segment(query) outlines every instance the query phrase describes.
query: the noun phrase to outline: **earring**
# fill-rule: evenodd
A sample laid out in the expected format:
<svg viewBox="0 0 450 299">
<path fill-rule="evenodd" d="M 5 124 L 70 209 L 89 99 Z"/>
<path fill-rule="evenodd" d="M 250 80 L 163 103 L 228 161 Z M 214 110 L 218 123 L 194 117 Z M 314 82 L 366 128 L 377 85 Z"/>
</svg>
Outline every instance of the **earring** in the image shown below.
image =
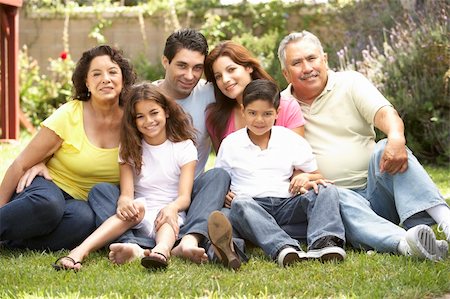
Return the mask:
<svg viewBox="0 0 450 299">
<path fill-rule="evenodd" d="M 91 93 L 89 89 L 86 94 L 86 97 L 89 99 L 91 97 Z"/>
</svg>

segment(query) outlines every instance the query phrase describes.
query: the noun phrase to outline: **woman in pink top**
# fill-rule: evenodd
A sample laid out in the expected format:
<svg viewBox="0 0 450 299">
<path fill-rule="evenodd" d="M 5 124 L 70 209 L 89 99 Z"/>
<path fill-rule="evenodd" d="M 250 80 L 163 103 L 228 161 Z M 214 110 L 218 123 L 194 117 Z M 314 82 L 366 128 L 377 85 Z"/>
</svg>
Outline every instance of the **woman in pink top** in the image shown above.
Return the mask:
<svg viewBox="0 0 450 299">
<path fill-rule="evenodd" d="M 235 131 L 244 127 L 245 125 L 241 110 L 243 89 L 253 80 L 258 79 L 264 79 L 275 82 L 271 76 L 264 70 L 258 60 L 252 55 L 248 49 L 232 41 L 226 41 L 221 43 L 212 50 L 206 58 L 205 63 L 205 75 L 207 80 L 213 83 L 216 101 L 208 106 L 206 123 L 215 151 L 217 152 L 221 142 L 226 136 Z M 299 104 L 295 101 L 285 98 L 281 98 L 278 116 L 275 122 L 275 125 L 287 127 L 302 136 L 304 135 L 304 127 L 305 122 Z"/>
</svg>

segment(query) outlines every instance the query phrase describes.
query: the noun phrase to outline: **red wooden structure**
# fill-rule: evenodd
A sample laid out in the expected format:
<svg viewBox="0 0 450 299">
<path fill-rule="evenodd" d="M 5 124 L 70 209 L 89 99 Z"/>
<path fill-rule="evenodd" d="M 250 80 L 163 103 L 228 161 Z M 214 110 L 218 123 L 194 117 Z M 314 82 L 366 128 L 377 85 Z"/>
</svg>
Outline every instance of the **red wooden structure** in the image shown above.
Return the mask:
<svg viewBox="0 0 450 299">
<path fill-rule="evenodd" d="M 18 10 L 22 5 L 23 0 L 0 0 L 0 22 L 1 26 L 0 35 L 1 75 L 0 96 L 0 141 L 15 140 L 19 139 L 19 92 L 18 83 L 19 79 L 18 66 L 18 54 L 19 50 L 18 31 L 19 19 Z"/>
</svg>

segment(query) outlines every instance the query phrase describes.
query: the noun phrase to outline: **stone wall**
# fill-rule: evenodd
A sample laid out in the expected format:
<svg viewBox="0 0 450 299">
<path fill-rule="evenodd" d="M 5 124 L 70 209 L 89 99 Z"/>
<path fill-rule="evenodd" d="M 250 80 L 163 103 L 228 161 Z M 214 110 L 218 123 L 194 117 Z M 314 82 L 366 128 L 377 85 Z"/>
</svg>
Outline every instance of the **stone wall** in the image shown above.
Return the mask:
<svg viewBox="0 0 450 299">
<path fill-rule="evenodd" d="M 106 39 L 106 43 L 117 47 L 123 50 L 126 57 L 132 60 L 141 55 L 145 55 L 151 64 L 158 64 L 160 61 L 165 41 L 171 30 L 167 29 L 163 17 L 148 17 L 144 18 L 144 28 L 145 36 L 142 32 L 137 13 L 136 15 L 123 16 L 112 18 L 112 24 L 102 32 Z M 21 10 L 19 21 L 19 47 L 27 46 L 29 55 L 38 61 L 42 72 L 46 73 L 49 58 L 57 58 L 64 49 L 63 34 L 65 17 L 45 17 L 33 15 L 25 15 L 24 10 Z M 99 22 L 95 15 L 84 17 L 73 17 L 69 18 L 68 35 L 69 52 L 73 61 L 77 61 L 81 56 L 82 52 L 96 45 L 97 41 L 89 35 L 95 25 Z"/>
</svg>

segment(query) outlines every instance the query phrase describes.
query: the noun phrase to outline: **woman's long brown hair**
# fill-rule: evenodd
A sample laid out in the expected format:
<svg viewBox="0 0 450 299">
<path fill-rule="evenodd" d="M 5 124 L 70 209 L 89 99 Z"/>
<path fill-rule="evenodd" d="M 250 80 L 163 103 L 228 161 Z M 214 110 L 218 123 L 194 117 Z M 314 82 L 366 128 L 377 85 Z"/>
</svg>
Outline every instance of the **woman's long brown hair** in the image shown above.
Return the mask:
<svg viewBox="0 0 450 299">
<path fill-rule="evenodd" d="M 252 80 L 259 79 L 265 79 L 275 83 L 274 79 L 265 71 L 257 59 L 253 57 L 249 50 L 243 46 L 232 41 L 224 41 L 215 47 L 208 55 L 205 60 L 205 67 L 204 69 L 206 80 L 213 83 L 216 102 L 210 104 L 207 108 L 207 116 L 206 121 L 208 125 L 213 128 L 214 138 L 217 138 L 217 144 L 219 144 L 223 138 L 224 132 L 228 121 L 235 106 L 238 105 L 237 101 L 229 98 L 222 93 L 218 87 L 214 75 L 213 64 L 220 56 L 227 56 L 236 63 L 245 67 L 249 67 L 253 69 L 251 76 Z"/>
</svg>

